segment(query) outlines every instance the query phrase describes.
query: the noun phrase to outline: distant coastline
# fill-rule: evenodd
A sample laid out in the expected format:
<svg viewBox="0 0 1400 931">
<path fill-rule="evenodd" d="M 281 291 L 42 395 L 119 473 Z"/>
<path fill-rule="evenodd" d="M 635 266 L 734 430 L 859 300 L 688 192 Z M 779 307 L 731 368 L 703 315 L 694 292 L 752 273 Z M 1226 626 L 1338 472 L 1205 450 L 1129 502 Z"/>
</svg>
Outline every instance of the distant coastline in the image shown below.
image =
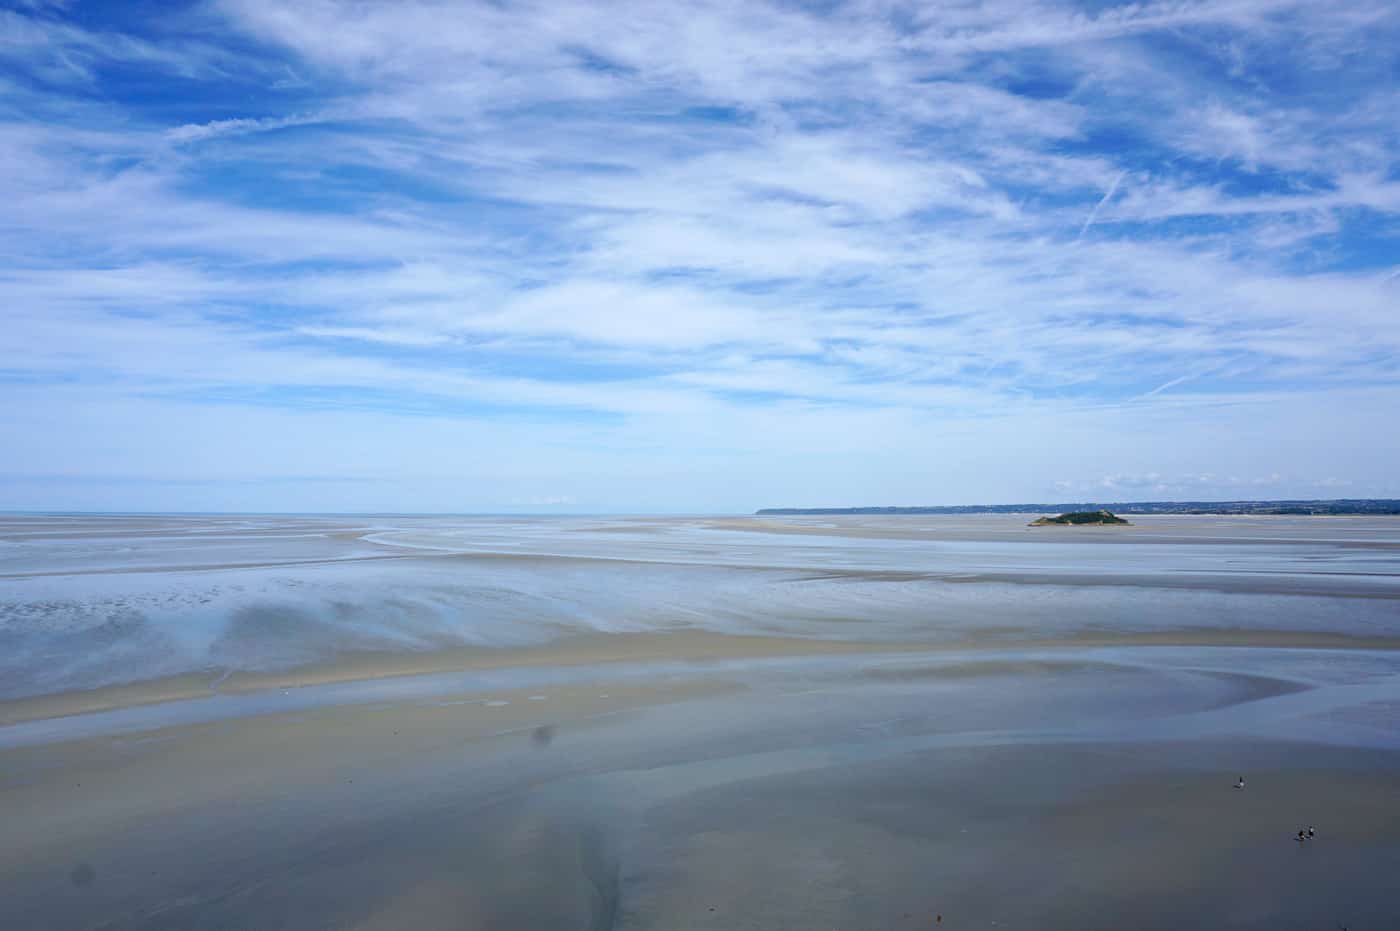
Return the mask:
<svg viewBox="0 0 1400 931">
<path fill-rule="evenodd" d="M 1331 516 L 1360 515 L 1400 515 L 1400 499 L 1332 499 L 1328 500 L 1257 500 L 1206 502 L 1096 502 L 997 504 L 938 506 L 809 507 L 765 508 L 754 512 L 759 516 L 843 515 L 914 515 L 1099 511 L 1104 509 L 1120 514 L 1151 515 L 1308 515 Z"/>
</svg>

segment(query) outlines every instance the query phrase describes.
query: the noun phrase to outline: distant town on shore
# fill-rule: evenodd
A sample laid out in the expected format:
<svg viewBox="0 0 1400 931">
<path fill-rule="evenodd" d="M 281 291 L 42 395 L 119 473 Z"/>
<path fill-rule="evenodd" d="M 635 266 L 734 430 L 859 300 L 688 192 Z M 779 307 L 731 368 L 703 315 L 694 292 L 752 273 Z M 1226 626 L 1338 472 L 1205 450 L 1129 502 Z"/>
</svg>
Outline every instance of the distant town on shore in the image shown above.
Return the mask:
<svg viewBox="0 0 1400 931">
<path fill-rule="evenodd" d="M 754 512 L 759 516 L 825 515 L 908 515 L 1053 512 L 1058 513 L 1107 510 L 1117 514 L 1150 515 L 1154 514 L 1201 515 L 1400 515 L 1400 499 L 1335 499 L 1331 500 L 1269 500 L 1201 502 L 1089 502 L 1000 504 L 933 506 L 818 507 L 806 508 L 764 508 Z"/>
</svg>

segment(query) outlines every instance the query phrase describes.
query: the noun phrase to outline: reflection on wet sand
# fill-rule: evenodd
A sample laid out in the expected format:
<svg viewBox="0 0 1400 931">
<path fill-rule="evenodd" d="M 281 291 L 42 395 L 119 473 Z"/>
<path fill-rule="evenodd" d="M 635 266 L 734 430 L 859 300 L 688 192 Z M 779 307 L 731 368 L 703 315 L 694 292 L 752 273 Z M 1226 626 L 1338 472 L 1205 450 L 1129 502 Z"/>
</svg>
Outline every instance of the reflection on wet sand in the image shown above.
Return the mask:
<svg viewBox="0 0 1400 931">
<path fill-rule="evenodd" d="M 13 518 L 0 522 L 0 643 L 7 701 L 0 704 L 0 928 L 975 928 L 1392 927 L 1400 918 L 1392 886 L 1400 867 L 1400 675 L 1399 520 L 1145 520 L 1110 542 L 1068 530 L 1029 538 L 1006 519 L 773 525 L 748 519 L 547 520 L 312 518 Z M 1301 824 L 1318 828 L 1306 844 L 1292 839 Z"/>
</svg>

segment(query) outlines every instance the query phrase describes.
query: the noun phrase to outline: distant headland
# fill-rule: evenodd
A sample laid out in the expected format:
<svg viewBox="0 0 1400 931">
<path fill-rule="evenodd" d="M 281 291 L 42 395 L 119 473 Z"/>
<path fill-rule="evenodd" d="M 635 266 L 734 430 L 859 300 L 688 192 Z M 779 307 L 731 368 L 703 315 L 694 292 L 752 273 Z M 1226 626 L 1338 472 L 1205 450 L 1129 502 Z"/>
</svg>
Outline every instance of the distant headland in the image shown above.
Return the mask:
<svg viewBox="0 0 1400 931">
<path fill-rule="evenodd" d="M 1130 525 L 1129 521 L 1122 519 L 1106 509 L 1102 509 L 1094 511 L 1079 511 L 1063 513 L 1055 517 L 1042 517 L 1032 522 L 1027 526 L 1070 525 Z"/>
<path fill-rule="evenodd" d="M 1331 500 L 1259 500 L 1200 502 L 1109 502 L 1037 503 L 983 505 L 784 508 L 765 508 L 754 512 L 760 516 L 831 515 L 914 515 L 1004 513 L 1062 513 L 1108 511 L 1118 514 L 1143 515 L 1342 515 L 1400 515 L 1400 499 L 1335 499 Z"/>
</svg>

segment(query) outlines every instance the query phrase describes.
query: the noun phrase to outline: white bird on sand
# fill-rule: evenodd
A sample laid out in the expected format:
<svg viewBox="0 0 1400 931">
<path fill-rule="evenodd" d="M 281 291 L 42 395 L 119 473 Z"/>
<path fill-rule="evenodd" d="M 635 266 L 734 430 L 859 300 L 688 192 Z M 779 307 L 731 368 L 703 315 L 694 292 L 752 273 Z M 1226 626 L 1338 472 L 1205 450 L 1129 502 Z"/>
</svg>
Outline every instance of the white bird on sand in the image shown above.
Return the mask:
<svg viewBox="0 0 1400 931">
<path fill-rule="evenodd" d="M 1245 785 L 1245 781 L 1242 775 L 1234 786 L 1234 788 L 1239 789 L 1243 789 Z"/>
</svg>

